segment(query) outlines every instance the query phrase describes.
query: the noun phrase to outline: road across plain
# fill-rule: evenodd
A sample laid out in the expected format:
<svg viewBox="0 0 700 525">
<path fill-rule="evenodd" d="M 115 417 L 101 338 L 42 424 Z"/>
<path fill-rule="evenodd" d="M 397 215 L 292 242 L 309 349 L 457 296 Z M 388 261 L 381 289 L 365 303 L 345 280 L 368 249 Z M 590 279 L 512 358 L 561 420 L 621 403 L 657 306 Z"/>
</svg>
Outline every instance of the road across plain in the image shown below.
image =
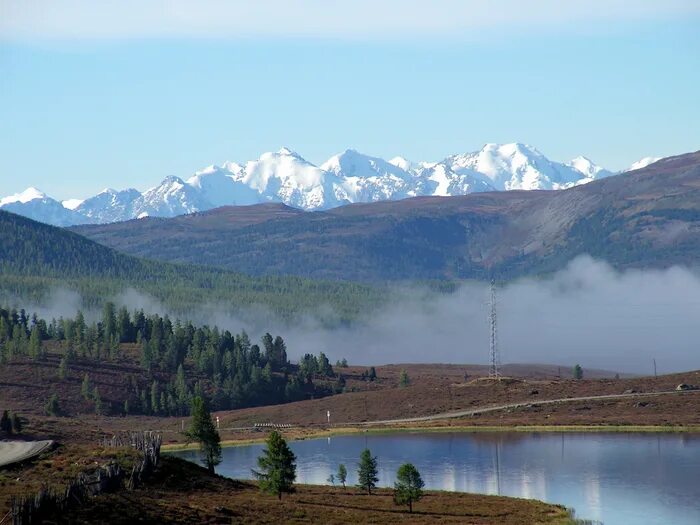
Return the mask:
<svg viewBox="0 0 700 525">
<path fill-rule="evenodd" d="M 34 457 L 49 449 L 53 445 L 53 441 L 49 440 L 43 440 L 41 441 L 0 441 L 0 467 L 23 461 Z"/>
<path fill-rule="evenodd" d="M 502 405 L 471 409 L 447 412 L 425 416 L 369 421 L 350 424 L 355 425 L 362 425 L 366 426 L 373 425 L 395 424 L 419 422 L 466 417 L 486 413 L 526 407 L 575 402 L 615 399 L 651 397 L 666 395 L 696 393 L 700 393 L 700 390 L 675 390 L 655 392 L 616 394 L 562 398 L 554 399 L 526 401 Z"/>
</svg>

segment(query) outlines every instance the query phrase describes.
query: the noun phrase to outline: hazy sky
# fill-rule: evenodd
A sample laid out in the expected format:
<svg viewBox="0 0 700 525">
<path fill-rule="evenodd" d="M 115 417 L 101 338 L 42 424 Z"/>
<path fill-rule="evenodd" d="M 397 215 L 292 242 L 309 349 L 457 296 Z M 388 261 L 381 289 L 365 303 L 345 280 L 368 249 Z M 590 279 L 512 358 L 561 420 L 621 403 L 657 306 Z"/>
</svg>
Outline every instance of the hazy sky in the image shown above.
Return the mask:
<svg viewBox="0 0 700 525">
<path fill-rule="evenodd" d="M 34 185 L 57 198 L 86 197 L 106 187 L 146 189 L 170 174 L 185 177 L 208 164 L 257 158 L 260 153 L 288 146 L 317 164 L 348 146 L 378 156 L 404 155 L 414 160 L 437 160 L 449 154 L 479 149 L 486 142 L 527 142 L 557 161 L 583 154 L 611 169 L 621 169 L 644 155 L 662 156 L 700 149 L 700 105 L 696 94 L 700 79 L 700 3 L 696 0 L 591 0 L 401 1 L 281 0 L 180 2 L 176 1 L 68 1 L 0 0 L 0 197 Z"/>
</svg>

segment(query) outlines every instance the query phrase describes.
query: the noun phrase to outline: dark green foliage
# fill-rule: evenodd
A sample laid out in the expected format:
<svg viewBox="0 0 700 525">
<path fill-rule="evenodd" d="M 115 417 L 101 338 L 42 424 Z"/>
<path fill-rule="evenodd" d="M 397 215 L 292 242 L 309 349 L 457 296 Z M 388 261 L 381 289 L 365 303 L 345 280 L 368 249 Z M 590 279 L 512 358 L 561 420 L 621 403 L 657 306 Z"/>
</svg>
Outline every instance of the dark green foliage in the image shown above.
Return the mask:
<svg viewBox="0 0 700 525">
<path fill-rule="evenodd" d="M 377 375 L 376 370 L 374 366 L 373 365 L 370 369 L 368 376 L 369 380 L 372 381 L 373 381 L 377 379 Z"/>
<path fill-rule="evenodd" d="M 572 375 L 574 379 L 578 380 L 583 379 L 583 371 L 582 367 L 578 364 L 577 364 L 573 367 L 572 371 Z"/>
<path fill-rule="evenodd" d="M 424 483 L 417 469 L 411 463 L 407 463 L 400 466 L 397 472 L 397 479 L 394 486 L 394 502 L 398 505 L 409 505 L 409 512 L 412 512 L 412 507 L 413 503 L 419 501 L 423 494 Z"/>
<path fill-rule="evenodd" d="M 129 287 L 151 295 L 173 310 L 186 315 L 198 304 L 214 302 L 229 306 L 231 313 L 241 313 L 250 305 L 262 305 L 281 318 L 292 319 L 304 312 L 317 311 L 319 305 L 331 305 L 333 312 L 323 319 L 330 324 L 342 323 L 356 318 L 371 305 L 379 305 L 384 301 L 381 289 L 350 283 L 310 280 L 297 277 L 254 277 L 214 268 L 158 262 L 125 255 L 66 230 L 50 226 L 0 210 L 0 297 L 19 297 L 28 302 L 39 303 L 47 298 L 55 287 L 78 291 L 86 308 L 103 308 L 106 297 L 115 296 Z M 123 311 L 104 311 L 102 324 L 109 334 L 122 341 L 136 337 L 122 321 Z"/>
<path fill-rule="evenodd" d="M 201 462 L 208 468 L 209 472 L 213 474 L 215 471 L 215 466 L 221 462 L 221 455 L 220 436 L 214 425 L 210 412 L 203 397 L 195 396 L 192 401 L 192 421 L 189 429 L 186 433 L 187 439 L 199 442 Z"/>
<path fill-rule="evenodd" d="M 206 325 L 197 327 L 190 322 L 173 321 L 166 316 L 147 315 L 141 310 L 131 313 L 106 302 L 100 323 L 87 324 L 82 313 L 78 312 L 75 318 L 61 318 L 47 323 L 35 316 L 31 322 L 24 310 L 0 309 L 0 362 L 9 362 L 17 357 L 29 355 L 30 332 L 41 343 L 50 340 L 53 347 L 63 351 L 57 372 L 59 381 L 68 381 L 70 359 L 122 361 L 120 342 L 134 344 L 141 354 L 137 357 L 149 377 L 148 382 L 127 385 L 130 412 L 168 416 L 188 416 L 195 383 L 201 382 L 199 395 L 206 396 L 216 411 L 282 403 L 329 395 L 342 390 L 344 379 L 331 380 L 333 372 L 325 355 L 314 356 L 308 353 L 298 367 L 288 363 L 284 338 L 267 333 L 261 341 L 264 351 L 256 344 L 252 344 L 247 333 L 233 334 Z M 94 385 L 88 372 L 82 375 L 81 394 L 86 401 L 94 401 Z M 103 404 L 103 409 L 112 410 Z"/>
<path fill-rule="evenodd" d="M 12 422 L 9 414 L 7 410 L 4 410 L 1 418 L 0 419 L 0 432 L 3 432 L 7 434 L 12 434 Z"/>
<path fill-rule="evenodd" d="M 406 370 L 402 369 L 400 374 L 399 385 L 402 387 L 406 387 L 410 384 L 410 380 Z"/>
<path fill-rule="evenodd" d="M 97 387 L 95 387 L 93 394 L 93 398 L 95 406 L 95 413 L 98 415 L 102 415 L 104 410 L 104 408 L 102 400 Z"/>
<path fill-rule="evenodd" d="M 338 467 L 337 478 L 339 483 L 341 483 L 344 489 L 346 487 L 347 477 L 347 469 L 345 465 L 341 463 Z"/>
<path fill-rule="evenodd" d="M 253 474 L 258 480 L 262 491 L 276 495 L 281 499 L 282 493 L 287 492 L 288 493 L 293 492 L 293 484 L 296 478 L 296 457 L 289 447 L 286 441 L 278 431 L 272 431 L 266 442 L 266 447 L 263 451 L 263 455 L 258 458 L 258 470 L 253 470 Z"/>
<path fill-rule="evenodd" d="M 54 392 L 50 397 L 45 406 L 45 411 L 47 415 L 56 416 L 60 415 L 61 411 L 58 397 Z"/>
<path fill-rule="evenodd" d="M 378 480 L 378 462 L 377 457 L 373 457 L 369 449 L 366 449 L 362 451 L 360 458 L 360 462 L 358 465 L 358 487 L 367 491 L 368 495 L 371 495 L 371 489 L 376 488 L 376 484 Z"/>
</svg>

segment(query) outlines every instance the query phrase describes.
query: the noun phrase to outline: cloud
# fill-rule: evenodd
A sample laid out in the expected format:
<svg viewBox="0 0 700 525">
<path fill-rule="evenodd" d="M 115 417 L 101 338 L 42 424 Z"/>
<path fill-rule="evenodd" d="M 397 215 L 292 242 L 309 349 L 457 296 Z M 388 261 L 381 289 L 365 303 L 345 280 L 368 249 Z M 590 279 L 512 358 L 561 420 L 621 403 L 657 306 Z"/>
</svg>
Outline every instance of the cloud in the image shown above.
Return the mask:
<svg viewBox="0 0 700 525">
<path fill-rule="evenodd" d="M 0 38 L 22 40 L 45 39 L 114 39 L 176 37 L 195 38 L 292 37 L 317 37 L 354 39 L 407 37 L 438 35 L 462 36 L 502 28 L 516 28 L 538 30 L 544 27 L 565 25 L 578 28 L 583 24 L 595 24 L 602 21 L 617 21 L 647 19 L 700 12 L 700 4 L 695 0 L 635 0 L 485 0 L 224 0 L 103 0 L 0 0 Z"/>
</svg>

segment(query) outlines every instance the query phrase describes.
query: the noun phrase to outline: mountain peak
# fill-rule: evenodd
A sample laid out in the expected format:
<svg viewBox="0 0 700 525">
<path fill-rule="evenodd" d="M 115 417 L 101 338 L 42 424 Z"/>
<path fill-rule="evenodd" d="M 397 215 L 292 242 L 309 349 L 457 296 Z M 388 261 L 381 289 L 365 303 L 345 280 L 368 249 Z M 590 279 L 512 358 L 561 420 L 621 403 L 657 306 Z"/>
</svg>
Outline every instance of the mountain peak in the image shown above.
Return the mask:
<svg viewBox="0 0 700 525">
<path fill-rule="evenodd" d="M 34 187 L 29 187 L 22 192 L 9 196 L 0 199 L 0 207 L 9 204 L 18 202 L 24 204 L 30 202 L 30 201 L 39 199 L 39 200 L 47 198 L 46 194 L 40 190 Z"/>
</svg>

